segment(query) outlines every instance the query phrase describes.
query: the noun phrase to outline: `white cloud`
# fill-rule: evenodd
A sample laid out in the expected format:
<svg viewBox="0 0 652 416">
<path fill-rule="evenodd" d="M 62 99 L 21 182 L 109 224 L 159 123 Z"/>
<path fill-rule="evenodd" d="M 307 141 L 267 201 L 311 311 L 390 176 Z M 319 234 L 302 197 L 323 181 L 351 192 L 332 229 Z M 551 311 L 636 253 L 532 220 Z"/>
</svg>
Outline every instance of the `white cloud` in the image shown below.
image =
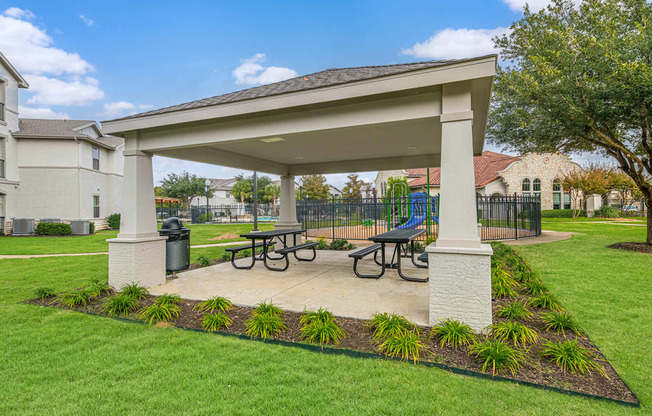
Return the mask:
<svg viewBox="0 0 652 416">
<path fill-rule="evenodd" d="M 510 9 L 514 11 L 522 11 L 526 4 L 527 3 L 531 12 L 536 12 L 544 8 L 550 4 L 552 0 L 503 0 L 504 3 L 507 4 Z M 577 5 L 582 1 L 580 0 L 572 0 L 573 3 Z"/>
<path fill-rule="evenodd" d="M 136 105 L 135 104 L 123 101 L 118 102 L 108 103 L 103 105 L 103 110 L 101 114 L 108 117 L 114 117 L 119 116 L 127 112 L 132 111 L 136 109 Z"/>
<path fill-rule="evenodd" d="M 447 28 L 437 33 L 423 43 L 417 43 L 411 48 L 402 51 L 403 54 L 410 55 L 420 58 L 447 59 L 466 58 L 490 54 L 499 52 L 494 48 L 493 37 L 507 33 L 509 29 L 504 27 L 500 27 L 493 29 L 457 29 Z"/>
<path fill-rule="evenodd" d="M 281 81 L 298 76 L 297 72 L 289 68 L 271 66 L 265 67 L 259 63 L 266 61 L 266 55 L 263 53 L 257 53 L 250 58 L 243 60 L 242 64 L 236 68 L 233 72 L 237 84 L 254 85 L 262 85 Z"/>
<path fill-rule="evenodd" d="M 24 10 L 16 7 L 10 7 L 4 11 L 4 14 L 9 17 L 16 18 L 14 19 L 19 19 L 23 18 L 29 20 L 29 19 L 33 19 L 35 16 L 32 12 L 28 10 Z"/>
<path fill-rule="evenodd" d="M 70 117 L 67 113 L 55 112 L 49 108 L 35 108 L 29 107 L 19 106 L 19 113 L 21 118 L 29 118 L 52 119 L 70 119 Z"/>
<path fill-rule="evenodd" d="M 94 69 L 90 63 L 84 60 L 76 53 L 70 53 L 52 46 L 53 40 L 44 30 L 25 20 L 32 12 L 12 8 L 6 10 L 0 17 L 0 49 L 7 58 L 22 72 L 34 74 L 48 74 L 52 75 L 71 74 L 82 75 Z"/>
<path fill-rule="evenodd" d="M 25 77 L 30 85 L 30 91 L 34 93 L 27 101 L 28 104 L 50 105 L 77 105 L 82 106 L 90 104 L 92 101 L 99 100 L 104 98 L 104 93 L 99 87 L 99 82 L 95 78 L 89 77 L 75 77 L 65 80 L 47 77 L 40 75 L 31 75 Z"/>
<path fill-rule="evenodd" d="M 88 17 L 83 14 L 79 14 L 79 17 L 83 22 L 86 26 L 93 26 L 95 22 L 94 20 Z"/>
</svg>

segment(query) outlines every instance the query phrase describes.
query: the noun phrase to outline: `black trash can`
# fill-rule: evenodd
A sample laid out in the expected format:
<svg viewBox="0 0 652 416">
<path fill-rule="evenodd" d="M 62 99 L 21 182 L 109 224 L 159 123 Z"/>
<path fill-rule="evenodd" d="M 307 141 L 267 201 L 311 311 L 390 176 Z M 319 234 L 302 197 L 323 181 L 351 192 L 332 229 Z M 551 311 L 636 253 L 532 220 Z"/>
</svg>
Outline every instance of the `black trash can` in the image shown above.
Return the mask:
<svg viewBox="0 0 652 416">
<path fill-rule="evenodd" d="M 188 269 L 190 264 L 190 229 L 184 228 L 178 217 L 172 217 L 163 222 L 162 226 L 159 231 L 159 235 L 167 237 L 166 246 L 166 270 L 169 272 L 175 272 Z"/>
</svg>

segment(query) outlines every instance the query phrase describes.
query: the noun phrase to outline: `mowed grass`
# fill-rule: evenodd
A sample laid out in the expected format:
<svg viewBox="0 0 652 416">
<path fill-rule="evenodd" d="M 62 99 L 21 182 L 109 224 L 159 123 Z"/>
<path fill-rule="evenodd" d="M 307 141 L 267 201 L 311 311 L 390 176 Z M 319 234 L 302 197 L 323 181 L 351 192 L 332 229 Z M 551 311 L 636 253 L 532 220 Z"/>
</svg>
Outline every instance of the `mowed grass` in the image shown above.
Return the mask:
<svg viewBox="0 0 652 416">
<path fill-rule="evenodd" d="M 54 237 L 41 236 L 23 237 L 0 237 L 0 255 L 23 255 L 46 254 L 89 253 L 95 253 L 108 252 L 108 244 L 106 240 L 117 236 L 117 231 L 106 230 L 89 236 L 76 236 Z M 213 244 L 245 240 L 239 237 L 228 239 L 212 240 L 217 237 L 224 234 L 241 234 L 251 231 L 252 224 L 218 224 L 202 225 L 183 224 L 191 230 L 191 245 Z M 260 224 L 259 229 L 264 231 L 273 229 L 273 224 Z"/>
<path fill-rule="evenodd" d="M 609 415 L 649 413 L 652 365 L 649 356 L 651 306 L 648 301 L 652 257 L 603 248 L 609 242 L 642 239 L 641 228 L 596 224 L 558 224 L 555 228 L 585 233 L 569 241 L 518 247 L 566 306 L 578 319 L 643 402 L 643 410 L 511 384 L 455 375 L 436 369 L 396 362 L 327 355 L 252 341 L 174 329 L 162 329 L 69 311 L 25 305 L 19 301 L 33 297 L 34 287 L 47 286 L 60 290 L 75 288 L 93 277 L 107 277 L 107 256 L 0 260 L 0 363 L 0 414 L 226 414 L 333 415 L 356 414 L 460 414 L 503 415 L 576 414 Z"/>
</svg>

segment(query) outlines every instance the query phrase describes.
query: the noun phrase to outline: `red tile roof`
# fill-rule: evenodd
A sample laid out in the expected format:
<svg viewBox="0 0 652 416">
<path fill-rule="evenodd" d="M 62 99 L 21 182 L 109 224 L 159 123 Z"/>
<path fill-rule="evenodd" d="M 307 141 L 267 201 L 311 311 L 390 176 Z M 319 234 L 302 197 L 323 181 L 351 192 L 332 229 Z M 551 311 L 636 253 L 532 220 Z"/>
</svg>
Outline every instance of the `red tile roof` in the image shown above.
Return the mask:
<svg viewBox="0 0 652 416">
<path fill-rule="evenodd" d="M 475 183 L 476 187 L 481 187 L 499 178 L 498 172 L 504 170 L 512 163 L 519 160 L 519 156 L 514 156 L 506 155 L 489 151 L 484 151 L 481 156 L 474 156 Z M 425 168 L 419 169 L 407 169 L 407 177 L 418 177 L 408 182 L 411 188 L 426 185 L 427 177 Z M 441 171 L 440 168 L 430 168 L 430 185 L 440 186 Z"/>
</svg>

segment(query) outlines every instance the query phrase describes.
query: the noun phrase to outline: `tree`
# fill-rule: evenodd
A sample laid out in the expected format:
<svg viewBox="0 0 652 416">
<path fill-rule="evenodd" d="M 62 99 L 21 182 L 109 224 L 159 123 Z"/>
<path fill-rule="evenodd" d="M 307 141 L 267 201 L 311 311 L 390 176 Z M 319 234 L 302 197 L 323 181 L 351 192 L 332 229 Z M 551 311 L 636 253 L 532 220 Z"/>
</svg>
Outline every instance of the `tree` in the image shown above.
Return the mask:
<svg viewBox="0 0 652 416">
<path fill-rule="evenodd" d="M 490 142 L 522 152 L 560 151 L 571 152 L 595 151 L 615 159 L 620 169 L 632 179 L 642 193 L 648 207 L 652 207 L 652 6 L 647 0 L 584 0 L 576 7 L 570 0 L 554 0 L 548 8 L 532 14 L 526 6 L 523 19 L 512 24 L 510 33 L 494 40 L 508 66 L 498 70 L 488 132 Z M 647 217 L 647 243 L 652 245 L 652 216 Z"/>
<path fill-rule="evenodd" d="M 305 198 L 307 194 L 308 199 L 321 200 L 330 198 L 330 188 L 328 184 L 325 176 L 321 174 L 317 174 L 315 175 L 306 175 L 302 177 L 302 189 L 303 193 L 302 197 Z"/>
<path fill-rule="evenodd" d="M 621 204 L 621 209 L 639 199 L 643 196 L 640 190 L 630 176 L 621 171 L 612 170 L 609 176 L 609 187 L 608 191 L 614 191 L 618 193 Z"/>
<path fill-rule="evenodd" d="M 367 184 L 364 181 L 360 180 L 357 174 L 349 174 L 347 177 L 348 180 L 345 185 L 342 189 L 343 199 L 361 199 L 361 187 Z"/>
<path fill-rule="evenodd" d="M 262 200 L 265 203 L 270 203 L 274 205 L 275 207 L 277 198 L 280 196 L 280 188 L 279 186 L 272 183 L 271 183 L 264 188 L 264 196 Z"/>
<path fill-rule="evenodd" d="M 573 210 L 573 218 L 577 218 L 584 207 L 590 196 L 595 194 L 602 195 L 609 189 L 609 171 L 601 166 L 591 165 L 584 169 L 575 169 L 568 172 L 562 177 L 561 182 L 563 189 L 568 191 L 571 201 L 571 207 Z"/>
<path fill-rule="evenodd" d="M 394 190 L 394 197 L 406 197 L 410 195 L 410 190 L 407 179 L 406 177 L 390 177 L 387 179 L 385 193 L 388 197 L 392 197 L 392 187 Z M 406 186 L 398 185 L 394 188 L 395 184 L 403 184 Z"/>
<path fill-rule="evenodd" d="M 236 182 L 233 187 L 231 193 L 236 199 L 240 199 L 242 203 L 253 203 L 253 176 L 246 177 L 243 174 L 236 176 Z M 265 200 L 265 188 L 272 183 L 271 179 L 267 176 L 257 176 L 258 196 L 258 201 L 261 202 Z"/>
<path fill-rule="evenodd" d="M 185 210 L 189 209 L 191 200 L 195 197 L 206 195 L 206 191 L 205 178 L 201 178 L 185 171 L 179 174 L 169 173 L 160 183 L 164 196 L 176 198 L 182 201 Z M 209 188 L 209 199 L 213 194 L 213 190 Z"/>
</svg>

